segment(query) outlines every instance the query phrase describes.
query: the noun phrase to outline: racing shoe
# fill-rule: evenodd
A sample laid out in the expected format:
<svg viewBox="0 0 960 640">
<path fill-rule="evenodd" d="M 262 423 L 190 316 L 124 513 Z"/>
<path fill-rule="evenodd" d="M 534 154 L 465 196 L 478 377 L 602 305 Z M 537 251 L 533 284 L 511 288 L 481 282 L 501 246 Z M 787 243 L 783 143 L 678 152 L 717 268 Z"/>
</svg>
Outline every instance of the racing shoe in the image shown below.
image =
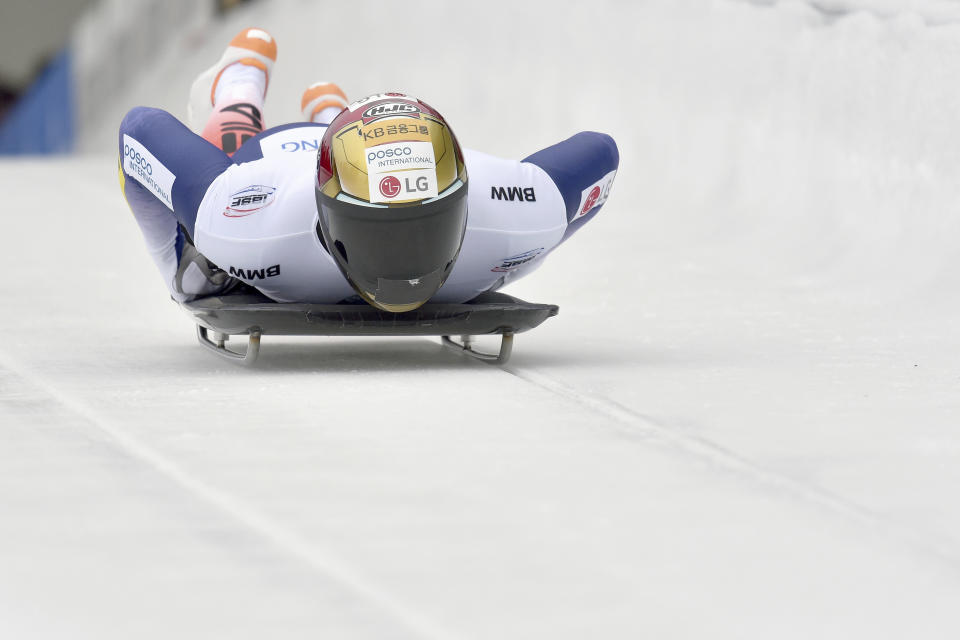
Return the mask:
<svg viewBox="0 0 960 640">
<path fill-rule="evenodd" d="M 335 84 L 327 82 L 318 82 L 311 85 L 304 91 L 301 101 L 301 111 L 305 121 L 323 124 L 329 124 L 348 105 L 345 93 Z"/>
<path fill-rule="evenodd" d="M 188 105 L 188 120 L 190 128 L 198 133 L 204 130 L 210 120 L 216 100 L 218 86 L 225 71 L 231 68 L 230 76 L 245 71 L 251 72 L 254 77 L 259 79 L 259 75 L 252 71 L 256 68 L 263 73 L 262 82 L 255 82 L 247 87 L 247 93 L 252 93 L 250 87 L 257 87 L 259 95 L 249 95 L 259 115 L 266 92 L 266 88 L 277 56 L 277 45 L 272 36 L 262 29 L 249 28 L 242 31 L 233 38 L 218 62 L 198 76 L 191 87 Z M 241 75 L 251 75 L 249 72 Z"/>
</svg>

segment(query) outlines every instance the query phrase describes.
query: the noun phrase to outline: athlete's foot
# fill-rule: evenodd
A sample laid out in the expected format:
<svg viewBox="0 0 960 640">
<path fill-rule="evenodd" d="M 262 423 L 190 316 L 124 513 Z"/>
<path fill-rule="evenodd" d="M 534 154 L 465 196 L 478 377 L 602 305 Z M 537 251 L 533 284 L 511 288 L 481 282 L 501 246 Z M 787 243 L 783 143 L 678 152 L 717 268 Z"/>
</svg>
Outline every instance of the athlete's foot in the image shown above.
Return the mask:
<svg viewBox="0 0 960 640">
<path fill-rule="evenodd" d="M 301 111 L 306 121 L 324 124 L 329 124 L 347 105 L 347 98 L 343 91 L 334 83 L 322 82 L 317 82 L 308 87 L 303 93 L 301 101 Z"/>
<path fill-rule="evenodd" d="M 262 111 L 268 83 L 277 54 L 276 42 L 266 31 L 251 28 L 240 32 L 230 43 L 218 62 L 199 76 L 191 88 L 188 110 L 189 124 L 194 131 L 202 132 L 203 137 L 228 153 L 232 153 L 245 141 L 263 129 Z"/>
</svg>

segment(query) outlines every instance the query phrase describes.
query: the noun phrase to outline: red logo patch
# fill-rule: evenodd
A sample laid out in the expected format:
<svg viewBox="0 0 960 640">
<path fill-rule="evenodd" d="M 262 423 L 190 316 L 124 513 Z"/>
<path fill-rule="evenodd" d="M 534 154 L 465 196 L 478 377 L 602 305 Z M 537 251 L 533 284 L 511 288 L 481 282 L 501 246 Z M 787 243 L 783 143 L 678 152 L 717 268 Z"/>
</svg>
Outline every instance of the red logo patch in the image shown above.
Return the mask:
<svg viewBox="0 0 960 640">
<path fill-rule="evenodd" d="M 396 197 L 400 193 L 401 185 L 399 179 L 391 175 L 386 176 L 380 181 L 379 186 L 380 193 L 385 197 L 390 198 Z"/>
<path fill-rule="evenodd" d="M 595 186 L 590 192 L 587 197 L 583 207 L 580 212 L 581 215 L 584 214 L 594 207 L 599 198 L 601 194 L 601 190 L 599 186 Z"/>
</svg>

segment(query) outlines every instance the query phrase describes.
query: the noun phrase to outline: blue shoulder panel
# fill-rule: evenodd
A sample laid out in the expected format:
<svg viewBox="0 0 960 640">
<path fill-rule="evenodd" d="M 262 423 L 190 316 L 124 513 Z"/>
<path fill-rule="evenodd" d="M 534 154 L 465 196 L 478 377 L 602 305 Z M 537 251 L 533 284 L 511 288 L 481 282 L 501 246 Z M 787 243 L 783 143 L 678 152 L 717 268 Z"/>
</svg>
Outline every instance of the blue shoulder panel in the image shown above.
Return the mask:
<svg viewBox="0 0 960 640">
<path fill-rule="evenodd" d="M 309 122 L 295 122 L 287 124 L 280 125 L 264 130 L 246 141 L 232 156 L 233 161 L 239 164 L 258 160 L 263 158 L 260 142 L 263 139 L 280 132 L 295 128 L 316 127 L 326 129 L 328 125 Z"/>
<path fill-rule="evenodd" d="M 579 133 L 563 141 L 535 153 L 522 160 L 540 167 L 548 174 L 560 191 L 566 207 L 568 223 L 581 218 L 578 214 L 585 213 L 579 211 L 585 189 L 596 183 L 609 173 L 617 169 L 619 162 L 619 154 L 616 142 L 608 135 L 590 131 Z M 590 217 L 597 211 L 593 210 Z"/>
</svg>

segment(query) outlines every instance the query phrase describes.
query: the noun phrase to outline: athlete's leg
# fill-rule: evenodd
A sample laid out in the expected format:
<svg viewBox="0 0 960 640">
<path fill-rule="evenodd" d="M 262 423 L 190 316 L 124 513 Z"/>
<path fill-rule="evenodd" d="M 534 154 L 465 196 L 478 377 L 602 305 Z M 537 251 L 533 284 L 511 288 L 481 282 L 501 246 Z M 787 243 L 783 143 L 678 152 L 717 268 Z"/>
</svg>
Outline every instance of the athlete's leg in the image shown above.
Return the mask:
<svg viewBox="0 0 960 640">
<path fill-rule="evenodd" d="M 212 112 L 202 132 L 202 137 L 224 151 L 231 156 L 243 143 L 263 130 L 263 107 L 266 76 L 263 71 L 255 67 L 236 63 L 224 70 L 216 92 L 217 98 Z"/>
<path fill-rule="evenodd" d="M 304 91 L 301 101 L 301 111 L 305 121 L 321 124 L 329 125 L 333 120 L 347 105 L 347 99 L 345 94 L 336 84 L 327 82 L 318 82 L 313 84 Z"/>
<path fill-rule="evenodd" d="M 191 125 L 207 140 L 229 155 L 233 154 L 243 143 L 264 129 L 263 106 L 270 75 L 277 55 L 276 43 L 268 33 L 259 29 L 245 29 L 234 38 L 218 62 L 198 77 L 192 86 L 189 107 Z"/>
</svg>

